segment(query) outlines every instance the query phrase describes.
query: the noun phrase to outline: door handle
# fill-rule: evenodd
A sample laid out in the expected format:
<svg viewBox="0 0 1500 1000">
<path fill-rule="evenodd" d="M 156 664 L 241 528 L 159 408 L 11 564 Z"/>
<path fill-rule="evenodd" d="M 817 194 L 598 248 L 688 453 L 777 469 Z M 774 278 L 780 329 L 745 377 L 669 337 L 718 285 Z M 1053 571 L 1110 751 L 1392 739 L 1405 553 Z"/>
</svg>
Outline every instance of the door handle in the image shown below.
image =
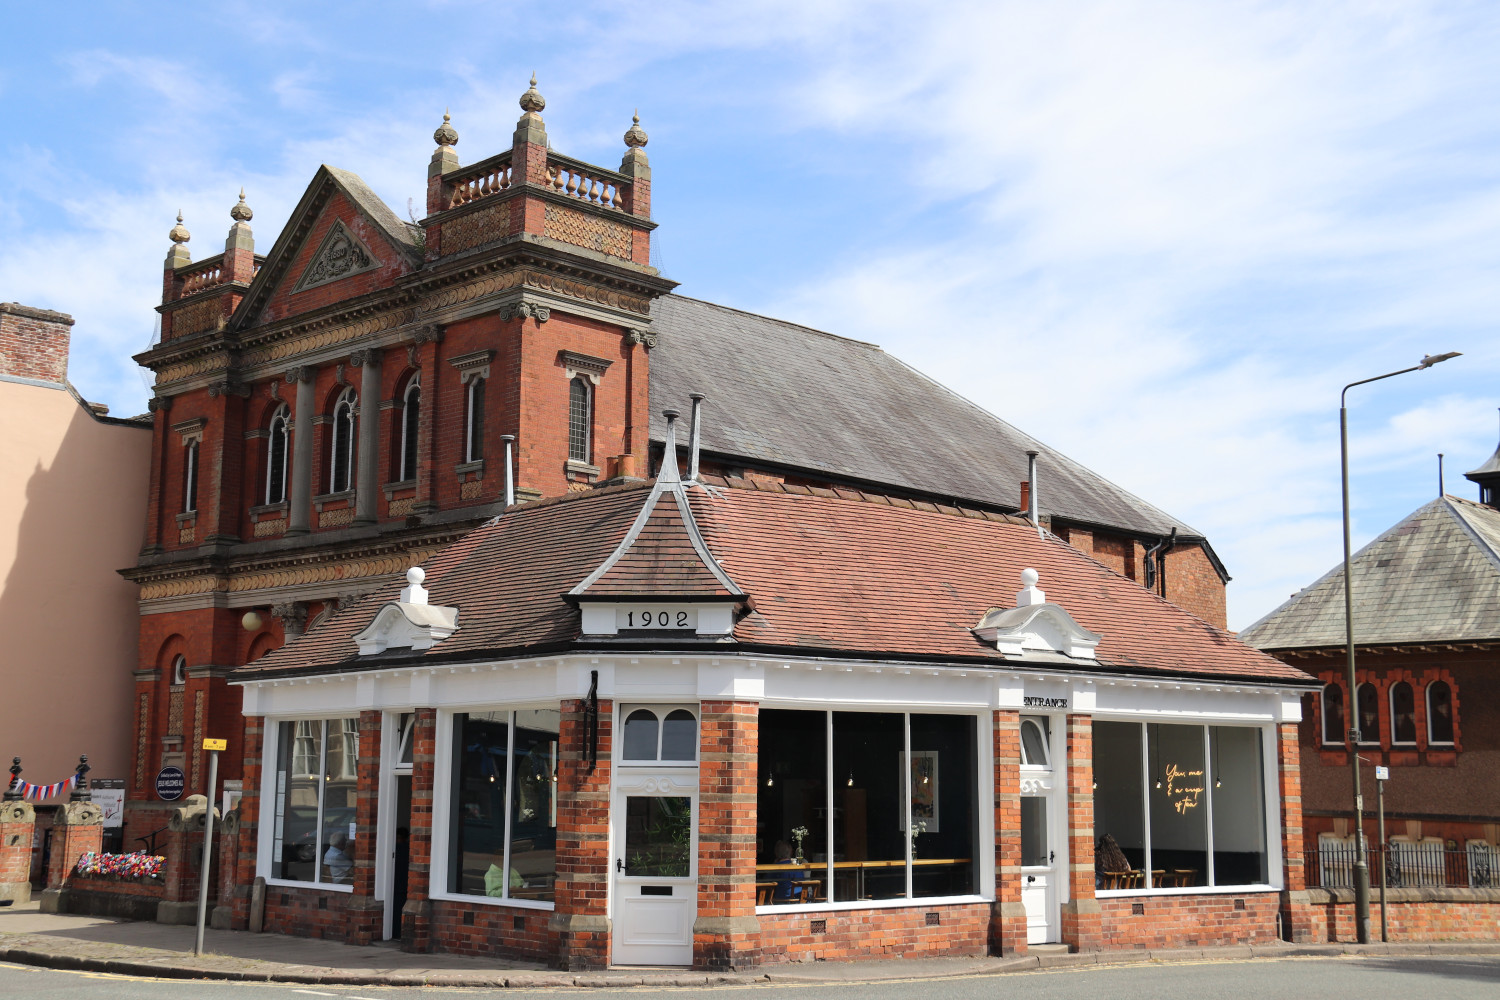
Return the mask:
<svg viewBox="0 0 1500 1000">
<path fill-rule="evenodd" d="M 1055 851 L 1049 851 L 1049 863 L 1055 862 Z"/>
<path fill-rule="evenodd" d="M 1033 875 L 1028 875 L 1025 880 L 1029 883 L 1033 883 L 1036 881 L 1036 877 Z"/>
<path fill-rule="evenodd" d="M 622 859 L 617 859 L 616 864 L 616 868 L 617 872 L 624 873 L 626 872 L 626 868 L 625 864 Z"/>
</svg>

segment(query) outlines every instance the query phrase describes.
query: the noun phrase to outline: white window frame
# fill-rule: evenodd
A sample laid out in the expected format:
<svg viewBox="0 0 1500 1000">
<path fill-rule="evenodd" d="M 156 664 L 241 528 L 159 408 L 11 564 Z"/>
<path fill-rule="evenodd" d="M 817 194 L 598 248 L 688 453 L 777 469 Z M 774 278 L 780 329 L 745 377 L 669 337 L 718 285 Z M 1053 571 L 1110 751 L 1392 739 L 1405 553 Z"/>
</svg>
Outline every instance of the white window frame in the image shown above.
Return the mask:
<svg viewBox="0 0 1500 1000">
<path fill-rule="evenodd" d="M 1325 684 L 1319 694 L 1319 727 L 1323 746 L 1345 746 L 1347 738 L 1347 728 L 1349 708 L 1343 687 L 1336 682 Z M 1336 738 L 1331 739 L 1327 728 L 1329 723 L 1328 700 L 1327 693 L 1330 688 L 1337 689 L 1340 693 L 1340 703 L 1343 708 L 1342 712 L 1345 724 L 1342 731 L 1336 734 Z"/>
<path fill-rule="evenodd" d="M 1453 684 L 1441 678 L 1437 678 L 1424 685 L 1424 697 L 1426 713 L 1427 742 L 1429 746 L 1452 747 L 1456 745 L 1457 724 L 1456 719 L 1456 714 L 1453 709 L 1454 701 Z M 1433 736 L 1433 721 L 1434 717 L 1431 694 L 1434 686 L 1440 683 L 1447 688 L 1451 727 L 1453 731 L 1453 739 L 1439 740 Z"/>
<path fill-rule="evenodd" d="M 185 685 L 187 677 L 187 667 L 184 655 L 178 654 L 173 658 L 172 665 L 172 672 L 171 685 L 174 687 L 180 687 Z"/>
<path fill-rule="evenodd" d="M 506 892 L 510 891 L 508 874 L 510 870 L 512 796 L 514 792 L 511 780 L 511 755 L 514 748 L 517 712 L 536 710 L 559 711 L 559 702 L 548 703 L 464 706 L 458 709 L 442 709 L 436 713 L 434 741 L 435 749 L 431 853 L 429 872 L 429 898 L 486 906 L 550 911 L 555 910 L 555 901 L 473 895 L 453 892 L 448 889 L 452 824 L 453 739 L 455 715 L 489 712 L 509 713 L 507 747 L 503 870 L 507 873 Z M 558 759 L 553 765 L 557 768 L 561 759 L 560 733 Z M 554 781 L 559 777 L 555 769 Z"/>
<path fill-rule="evenodd" d="M 257 870 L 269 885 L 353 894 L 354 887 L 351 883 L 320 882 L 323 862 L 318 853 L 322 846 L 323 819 L 325 808 L 326 781 L 320 782 L 315 833 L 314 881 L 279 878 L 272 874 L 274 861 L 281 853 L 281 822 L 284 817 L 284 798 L 277 794 L 276 780 L 280 767 L 280 728 L 282 724 L 312 723 L 322 725 L 318 775 L 325 774 L 327 747 L 327 723 L 332 716 L 321 714 L 312 716 L 267 717 L 264 721 L 262 752 L 264 762 L 262 776 L 259 844 Z M 293 746 L 298 738 L 294 729 Z"/>
<path fill-rule="evenodd" d="M 595 383 L 583 374 L 575 374 L 569 381 L 568 422 L 568 435 L 569 441 L 568 460 L 592 465 L 593 459 L 594 402 Z M 582 457 L 574 456 L 572 447 L 573 429 L 573 419 L 572 400 L 574 383 L 580 385 L 583 389 L 584 408 L 583 425 L 583 436 L 586 454 Z"/>
<path fill-rule="evenodd" d="M 196 438 L 186 443 L 185 450 L 184 473 L 184 492 L 183 513 L 196 513 L 198 506 L 198 476 L 200 440 Z"/>
<path fill-rule="evenodd" d="M 913 892 L 912 837 L 905 837 L 906 896 L 877 900 L 837 900 L 806 903 L 782 903 L 756 906 L 756 914 L 800 914 L 896 908 L 915 908 L 994 900 L 993 877 L 985 878 L 991 870 L 984 859 L 985 843 L 993 844 L 995 834 L 984 816 L 985 808 L 992 810 L 992 800 L 987 799 L 985 782 L 993 786 L 993 774 L 990 770 L 989 712 L 977 713 L 973 709 L 935 707 L 925 711 L 913 711 L 894 705 L 879 706 L 819 705 L 804 703 L 766 701 L 760 708 L 824 714 L 825 759 L 827 798 L 825 802 L 825 844 L 834 844 L 836 818 L 831 804 L 835 785 L 833 743 L 833 714 L 837 712 L 899 715 L 903 717 L 904 744 L 902 755 L 909 755 L 911 750 L 911 717 L 918 715 L 956 715 L 974 719 L 976 760 L 974 772 L 976 803 L 979 812 L 972 865 L 975 881 L 980 887 L 972 893 L 937 897 L 914 897 Z M 906 804 L 907 814 L 900 818 L 902 831 L 910 829 L 910 766 L 901 767 L 902 799 Z M 828 859 L 822 866 L 832 886 L 834 860 L 830 849 Z M 809 870 L 818 870 L 820 866 L 809 862 Z"/>
<path fill-rule="evenodd" d="M 357 419 L 356 408 L 358 397 L 352 385 L 340 395 L 334 406 L 332 416 L 332 430 L 329 454 L 329 494 L 346 492 L 354 488 L 354 481 L 356 461 Z M 337 488 L 339 469 L 339 450 L 341 435 L 340 408 L 348 407 L 349 414 L 348 431 L 349 436 L 345 474 L 346 486 L 341 490 Z"/>
<path fill-rule="evenodd" d="M 419 373 L 410 380 L 402 398 L 401 429 L 400 450 L 398 458 L 398 481 L 404 482 L 415 478 L 417 473 L 415 466 L 415 455 L 413 455 L 412 469 L 407 467 L 408 443 L 410 432 L 410 410 L 413 394 L 417 397 L 417 407 L 421 407 L 421 387 Z"/>
<path fill-rule="evenodd" d="M 273 414 L 269 424 L 269 435 L 266 454 L 265 504 L 269 505 L 286 502 L 289 491 L 289 484 L 287 480 L 288 460 L 290 448 L 290 427 L 289 408 L 283 403 Z M 273 475 L 276 455 L 275 446 L 279 435 L 282 444 L 280 465 L 281 493 L 280 497 L 273 497 L 272 492 Z"/>
<path fill-rule="evenodd" d="M 476 376 L 468 380 L 466 395 L 465 442 L 465 462 L 472 462 L 480 460 L 483 456 L 476 454 L 474 444 L 476 422 L 475 399 L 477 393 L 485 380 Z"/>
<path fill-rule="evenodd" d="M 699 747 L 701 740 L 701 710 L 698 703 L 629 703 L 621 705 L 617 713 L 618 718 L 616 731 L 620 733 L 619 747 L 615 754 L 617 764 L 626 767 L 697 767 Z M 639 710 L 647 710 L 655 713 L 657 721 L 656 757 L 648 759 L 624 758 L 624 727 L 629 715 Z M 688 711 L 695 720 L 694 758 L 690 760 L 665 759 L 661 757 L 666 717 L 669 713 L 680 710 Z"/>
</svg>

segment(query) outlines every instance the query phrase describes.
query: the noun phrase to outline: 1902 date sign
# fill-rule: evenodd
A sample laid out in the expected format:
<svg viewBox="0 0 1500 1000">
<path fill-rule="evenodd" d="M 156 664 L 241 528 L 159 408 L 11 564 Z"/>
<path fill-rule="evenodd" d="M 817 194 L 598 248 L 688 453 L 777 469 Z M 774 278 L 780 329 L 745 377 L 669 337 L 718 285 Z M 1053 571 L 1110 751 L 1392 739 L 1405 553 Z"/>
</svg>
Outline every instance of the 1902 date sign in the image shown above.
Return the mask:
<svg viewBox="0 0 1500 1000">
<path fill-rule="evenodd" d="M 181 797 L 185 788 L 185 775 L 181 768 L 169 766 L 161 769 L 156 777 L 155 786 L 156 793 L 161 800 L 174 801 Z"/>
</svg>

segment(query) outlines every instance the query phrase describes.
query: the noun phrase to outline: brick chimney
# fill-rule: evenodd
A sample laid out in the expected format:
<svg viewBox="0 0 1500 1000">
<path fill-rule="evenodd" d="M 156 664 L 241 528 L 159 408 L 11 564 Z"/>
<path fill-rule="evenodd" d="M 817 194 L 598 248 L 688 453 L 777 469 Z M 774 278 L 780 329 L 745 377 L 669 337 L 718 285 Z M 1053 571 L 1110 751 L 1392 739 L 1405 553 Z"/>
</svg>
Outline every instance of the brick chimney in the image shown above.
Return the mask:
<svg viewBox="0 0 1500 1000">
<path fill-rule="evenodd" d="M 66 383 L 70 342 L 70 328 L 75 323 L 70 314 L 30 307 L 11 302 L 0 304 L 0 375 L 56 383 Z"/>
</svg>

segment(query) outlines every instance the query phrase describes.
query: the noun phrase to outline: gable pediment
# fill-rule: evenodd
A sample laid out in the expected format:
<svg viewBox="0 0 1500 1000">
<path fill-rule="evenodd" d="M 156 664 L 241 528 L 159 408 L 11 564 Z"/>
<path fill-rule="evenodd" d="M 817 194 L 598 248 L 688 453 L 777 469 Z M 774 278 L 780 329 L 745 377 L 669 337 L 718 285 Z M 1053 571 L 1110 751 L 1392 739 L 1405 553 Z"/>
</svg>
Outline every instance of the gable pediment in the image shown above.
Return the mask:
<svg viewBox="0 0 1500 1000">
<path fill-rule="evenodd" d="M 302 272 L 292 292 L 299 292 L 358 274 L 378 269 L 383 262 L 336 217 L 318 248 Z"/>
<path fill-rule="evenodd" d="M 1014 657 L 1059 656 L 1075 659 L 1093 660 L 1102 635 L 1086 630 L 1062 607 L 1052 602 L 1006 609 L 995 608 L 988 611 L 973 630 L 981 640 L 992 643 L 1001 654 Z"/>
<path fill-rule="evenodd" d="M 353 637 L 361 655 L 373 655 L 392 649 L 426 650 L 451 635 L 457 628 L 458 608 L 403 602 L 390 602 L 380 607 L 370 625 Z"/>
</svg>

